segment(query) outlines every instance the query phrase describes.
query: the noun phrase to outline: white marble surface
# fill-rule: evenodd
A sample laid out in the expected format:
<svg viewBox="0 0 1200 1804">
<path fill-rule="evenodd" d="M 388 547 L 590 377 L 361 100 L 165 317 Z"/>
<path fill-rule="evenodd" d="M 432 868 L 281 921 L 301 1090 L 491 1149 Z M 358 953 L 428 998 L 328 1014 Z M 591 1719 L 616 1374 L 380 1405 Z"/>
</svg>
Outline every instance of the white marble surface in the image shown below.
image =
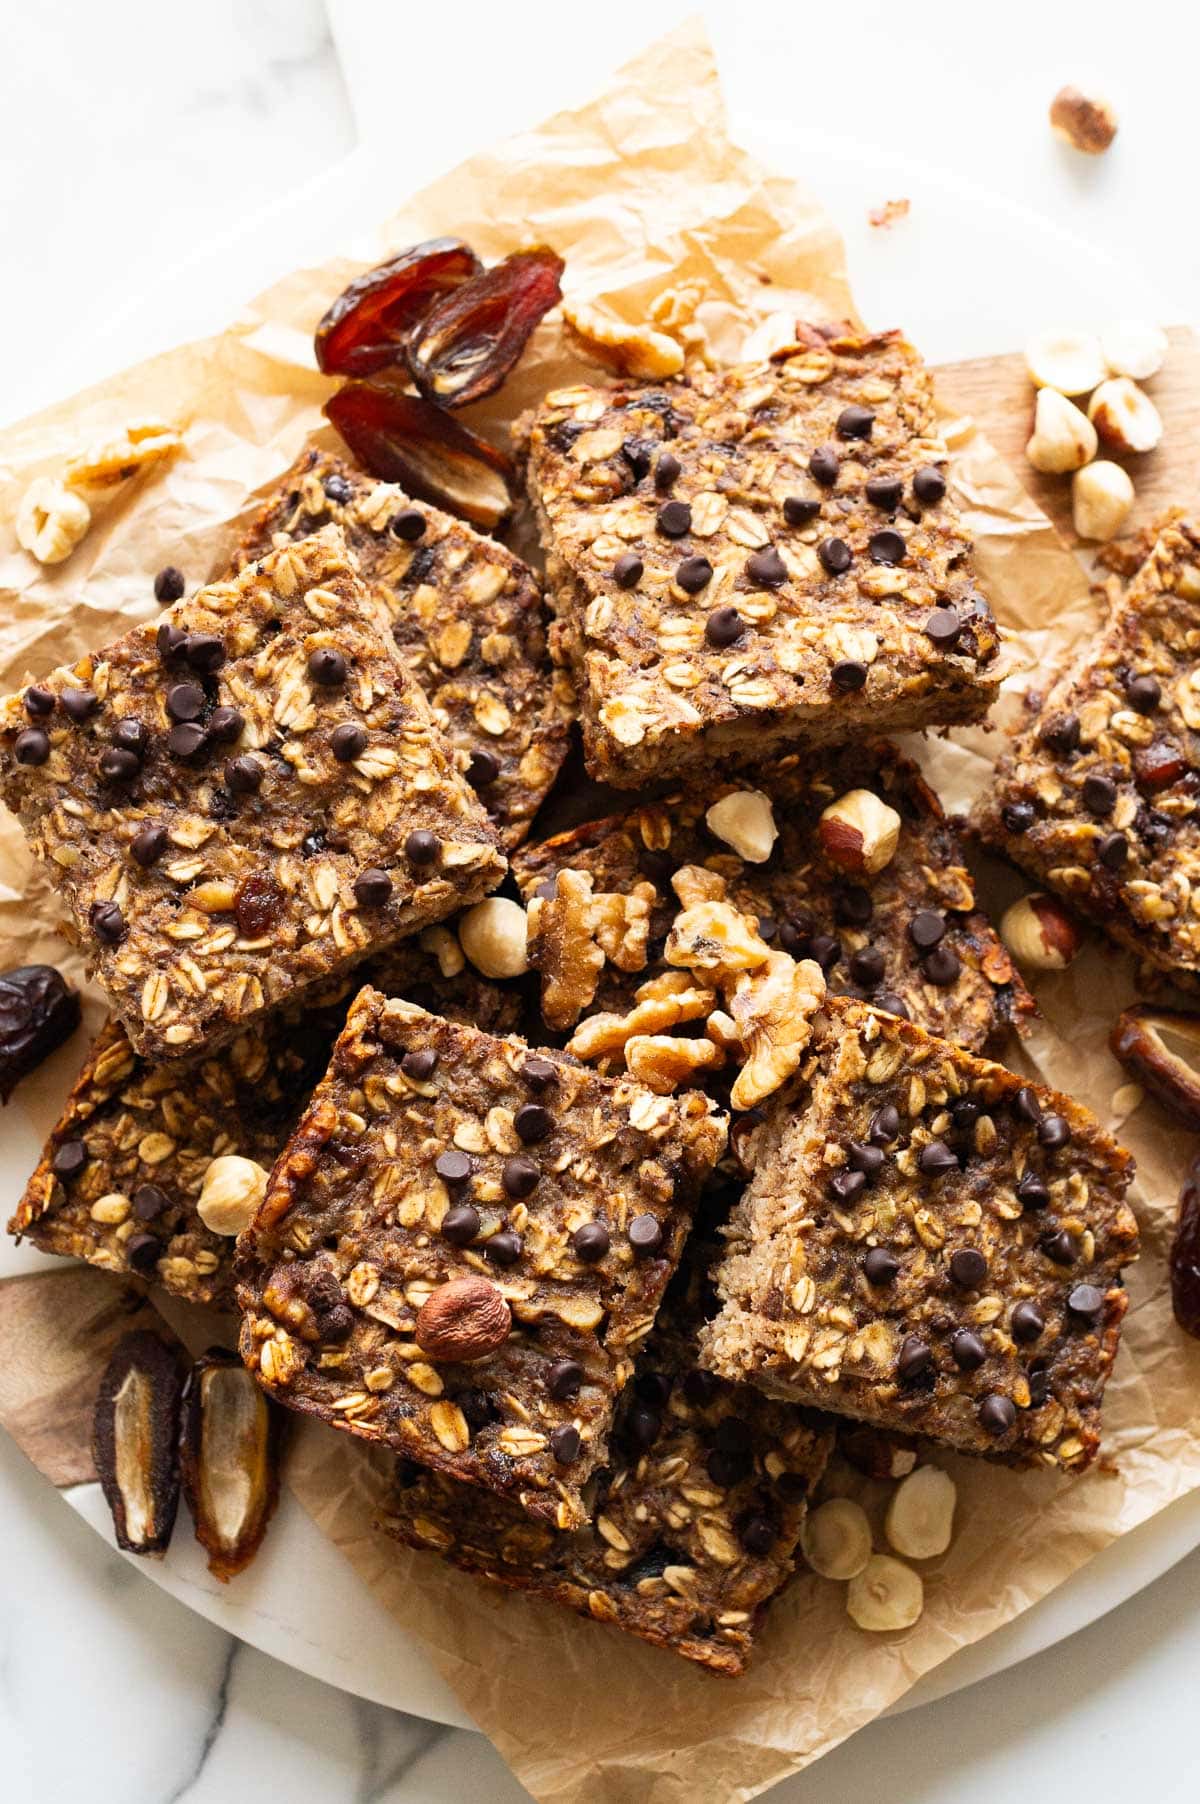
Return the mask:
<svg viewBox="0 0 1200 1804">
<path fill-rule="evenodd" d="M 121 0 L 102 8 L 45 0 L 37 7 L 6 7 L 0 100 L 6 282 L 0 292 L 0 417 L 14 418 L 143 353 L 214 324 L 279 271 L 337 241 L 465 152 L 587 92 L 606 71 L 683 10 L 605 0 L 603 39 L 559 4 L 456 7 L 448 37 L 445 9 L 353 0 L 311 0 L 210 0 L 192 9 Z M 1002 13 L 929 1 L 916 11 L 864 0 L 849 13 L 758 0 L 754 7 L 713 6 L 709 19 L 734 107 L 769 139 L 780 125 L 806 133 L 814 149 L 811 184 L 839 204 L 855 185 L 832 168 L 871 168 L 900 145 L 896 188 L 917 201 L 910 229 L 919 232 L 922 171 L 951 167 L 968 216 L 973 183 L 1079 239 L 1079 267 L 1151 282 L 1174 317 L 1194 317 L 1200 286 L 1200 240 L 1185 227 L 1197 24 L 1166 4 L 1010 4 Z M 157 1590 L 74 1516 L 0 1436 L 0 1797 L 13 1804 L 86 1797 L 96 1804 L 212 1804 L 268 1792 L 298 1804 L 445 1804 L 475 1795 L 503 1804 L 524 1796 L 483 1738 L 426 1724 L 348 1697 L 242 1646 Z M 1116 1612 L 1057 1648 L 957 1696 L 871 1728 L 776 1794 L 784 1804 L 842 1804 L 884 1794 L 923 1804 L 1076 1795 L 1114 1804 L 1132 1791 L 1166 1804 L 1197 1794 L 1188 1681 L 1200 1661 L 1200 1552 Z M 957 335 L 942 354 L 1010 345 L 1072 291 L 1068 270 L 1053 293 L 1028 294 L 1019 260 L 973 249 L 964 266 L 942 277 Z M 1052 145 L 1041 122 L 1049 93 L 1093 67 L 1117 96 L 1125 128 L 1116 153 L 1100 166 L 1079 164 Z M 845 218 L 860 295 L 891 312 L 914 263 L 866 234 L 858 215 Z M 207 247 L 236 238 L 237 255 L 214 275 Z M 287 198 L 308 181 L 324 196 L 311 212 Z M 369 178 L 352 155 L 357 142 L 372 148 Z M 927 99 L 920 83 L 931 65 L 939 85 Z"/>
</svg>

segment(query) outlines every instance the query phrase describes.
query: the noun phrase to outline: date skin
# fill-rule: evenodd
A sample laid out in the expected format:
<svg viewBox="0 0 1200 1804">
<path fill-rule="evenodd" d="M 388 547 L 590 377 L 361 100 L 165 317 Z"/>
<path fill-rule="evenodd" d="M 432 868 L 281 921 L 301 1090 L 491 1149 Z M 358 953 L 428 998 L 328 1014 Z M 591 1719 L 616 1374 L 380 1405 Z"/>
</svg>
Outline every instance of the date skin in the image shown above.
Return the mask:
<svg viewBox="0 0 1200 1804">
<path fill-rule="evenodd" d="M 410 494 L 439 506 L 488 532 L 505 518 L 512 507 L 511 466 L 506 457 L 444 411 L 423 398 L 407 393 L 386 373 L 367 380 L 348 382 L 326 402 L 324 411 L 362 467 L 381 480 L 399 484 Z"/>
<path fill-rule="evenodd" d="M 317 363 L 323 373 L 358 377 L 404 361 L 406 338 L 436 304 L 482 269 L 479 260 L 467 244 L 455 238 L 440 238 L 414 245 L 356 279 L 337 297 L 319 323 L 314 340 Z"/>
<path fill-rule="evenodd" d="M 52 966 L 36 965 L 19 968 L 0 976 L 0 1101 L 7 1103 L 18 1083 L 34 1070 L 76 1030 L 81 1014 L 79 996 Z"/>
<path fill-rule="evenodd" d="M 546 245 L 512 254 L 501 263 L 479 272 L 433 307 L 407 343 L 407 357 L 410 370 L 423 395 L 441 407 L 461 407 L 491 395 L 500 388 L 519 359 L 537 323 L 561 298 L 562 259 Z"/>
</svg>

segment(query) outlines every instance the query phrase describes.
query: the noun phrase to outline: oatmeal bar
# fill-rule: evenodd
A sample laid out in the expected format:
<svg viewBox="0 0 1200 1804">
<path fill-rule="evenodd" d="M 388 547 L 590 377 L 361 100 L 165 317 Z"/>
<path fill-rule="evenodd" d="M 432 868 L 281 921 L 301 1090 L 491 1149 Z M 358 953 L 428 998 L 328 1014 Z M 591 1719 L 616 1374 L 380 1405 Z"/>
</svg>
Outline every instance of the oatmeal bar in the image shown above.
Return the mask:
<svg viewBox="0 0 1200 1804">
<path fill-rule="evenodd" d="M 565 1605 L 590 1619 L 611 1624 L 723 1675 L 743 1673 L 770 1602 L 791 1577 L 808 1495 L 819 1480 L 833 1443 L 829 1429 L 808 1423 L 803 1412 L 717 1378 L 696 1363 L 694 1281 L 679 1293 L 680 1273 L 620 1402 L 608 1468 L 599 1483 L 590 1521 L 566 1534 L 534 1521 L 508 1500 L 475 1491 L 401 1460 L 382 1528 L 412 1546 L 436 1551 L 466 1571 Z"/>
<path fill-rule="evenodd" d="M 624 384 L 553 391 L 527 425 L 529 486 L 547 555 L 548 593 L 558 616 L 557 638 L 577 677 L 589 771 L 624 788 L 722 761 L 759 761 L 781 746 L 844 743 L 860 732 L 977 720 L 995 696 L 998 631 L 972 577 L 970 541 L 946 492 L 945 447 L 937 437 L 931 382 L 916 353 L 898 334 L 831 337 L 804 327 L 802 339 L 768 361 L 654 387 Z"/>
<path fill-rule="evenodd" d="M 1200 919 L 1195 908 L 1200 865 L 1200 664 L 1200 528 L 1178 519 L 1162 532 L 1123 596 L 1117 596 L 1108 627 L 1052 685 L 1035 720 L 1022 730 L 997 766 L 995 782 L 973 816 L 979 835 L 1137 955 L 1148 966 L 1192 988 L 1200 986 Z"/>
<path fill-rule="evenodd" d="M 412 501 L 399 487 L 375 481 L 342 460 L 315 448 L 302 455 L 267 501 L 238 552 L 239 565 L 261 557 L 273 547 L 306 536 L 331 520 L 342 528 L 364 579 L 381 596 L 400 655 L 423 690 L 453 749 L 456 762 L 486 806 L 506 847 L 522 841 L 563 760 L 575 702 L 569 676 L 549 662 L 543 601 L 533 572 L 501 544 L 426 503 Z"/>
<path fill-rule="evenodd" d="M 837 1000 L 816 1019 L 808 1066 L 771 1107 L 753 1148 L 753 1177 L 732 1217 L 728 1249 L 714 1274 L 724 1307 L 702 1335 L 702 1361 L 727 1379 L 751 1381 L 768 1393 L 1012 1463 L 1083 1468 L 1097 1453 L 1102 1393 L 1114 1360 L 1127 1301 L 1120 1272 L 1137 1254 L 1137 1226 L 1125 1199 L 1133 1161 L 1080 1105 L 857 1003 Z"/>
<path fill-rule="evenodd" d="M 331 527 L 170 609 L 160 624 L 137 627 L 112 645 L 0 703 L 0 797 L 17 813 L 35 854 L 53 868 L 73 922 L 135 1050 L 153 1062 L 213 1050 L 261 1013 L 495 888 L 505 869 L 485 812 L 457 772 L 422 694 L 392 652 L 338 529 Z"/>
<path fill-rule="evenodd" d="M 238 1248 L 243 1357 L 278 1399 L 470 1483 L 516 1498 L 523 1508 L 562 1529 L 583 1521 L 582 1486 L 605 1455 L 615 1398 L 628 1377 L 680 1253 L 696 1194 L 724 1145 L 724 1122 L 704 1096 L 656 1097 L 634 1083 L 606 1080 L 562 1057 L 531 1052 L 524 1042 L 457 1026 L 367 988 L 357 997 L 323 1083 L 276 1166 L 264 1204 Z"/>
<path fill-rule="evenodd" d="M 158 1285 L 190 1301 L 232 1308 L 232 1239 L 207 1228 L 196 1207 L 212 1162 L 234 1154 L 269 1170 L 324 1070 L 363 974 L 387 993 L 438 1006 L 447 1017 L 505 1032 L 518 1024 L 518 997 L 467 970 L 447 979 L 434 959 L 410 940 L 306 998 L 304 1008 L 286 1005 L 250 1026 L 215 1056 L 152 1067 L 135 1053 L 122 1027 L 111 1021 L 100 1031 L 8 1228 L 46 1252 L 82 1259 L 102 1269 Z"/>
<path fill-rule="evenodd" d="M 681 903 L 671 885 L 681 867 L 700 866 L 724 878 L 733 904 L 757 920 L 761 937 L 796 957 L 816 957 L 836 993 L 866 998 L 976 1052 L 996 1046 L 1033 1005 L 986 916 L 976 910 L 973 886 L 956 836 L 915 766 L 887 741 L 871 740 L 811 761 L 790 754 L 742 779 L 718 779 L 520 850 L 513 868 L 526 900 L 551 896 L 560 871 L 571 869 L 591 879 L 594 917 L 621 898 L 626 912 L 642 891 L 648 906 L 640 949 L 593 969 L 595 988 L 580 1014 L 608 1011 L 625 1016 L 637 1005 L 636 991 L 664 973 L 663 944 Z M 898 830 L 895 851 L 881 870 L 850 875 L 831 860 L 819 842 L 819 816 L 840 798 L 867 791 L 895 811 Z M 534 966 L 551 963 L 551 947 L 536 936 L 531 947 Z M 709 818 L 742 845 L 742 851 L 708 825 Z"/>
</svg>

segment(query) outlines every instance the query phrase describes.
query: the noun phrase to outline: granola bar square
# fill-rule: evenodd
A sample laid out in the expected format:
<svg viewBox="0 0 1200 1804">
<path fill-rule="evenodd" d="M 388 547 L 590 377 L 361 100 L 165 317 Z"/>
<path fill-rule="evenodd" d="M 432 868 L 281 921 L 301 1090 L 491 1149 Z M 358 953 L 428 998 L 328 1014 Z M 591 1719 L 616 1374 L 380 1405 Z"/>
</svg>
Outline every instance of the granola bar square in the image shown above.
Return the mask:
<svg viewBox="0 0 1200 1804">
<path fill-rule="evenodd" d="M 584 1521 L 583 1486 L 605 1456 L 615 1399 L 629 1376 L 681 1251 L 696 1196 L 724 1146 L 724 1119 L 700 1093 L 660 1098 L 633 1083 L 602 1078 L 566 1058 L 460 1026 L 365 988 L 354 1004 L 326 1075 L 273 1172 L 267 1197 L 238 1248 L 243 1358 L 279 1400 L 468 1483 L 501 1493 L 559 1529 Z"/>
<path fill-rule="evenodd" d="M 527 425 L 529 487 L 547 557 L 548 594 L 558 616 L 558 640 L 576 675 L 589 771 L 624 788 L 722 762 L 758 762 L 780 748 L 847 742 L 857 734 L 978 719 L 996 696 L 998 633 L 972 572 L 971 543 L 947 490 L 944 446 L 937 435 L 931 381 L 916 352 L 896 333 L 864 336 L 804 329 L 800 339 L 767 361 L 653 386 L 576 387 L 552 392 Z"/>
<path fill-rule="evenodd" d="M 0 704 L 0 795 L 19 818 L 34 853 L 53 870 L 75 929 L 137 1053 L 156 1061 L 198 1054 L 226 1042 L 259 1014 L 495 888 L 505 870 L 486 813 L 456 769 L 421 692 L 394 654 L 338 528 L 331 527 L 172 607 L 159 625 L 148 624 Z"/>
<path fill-rule="evenodd" d="M 362 576 L 380 597 L 399 654 L 424 693 L 452 748 L 456 765 L 476 790 L 497 827 L 501 844 L 511 848 L 523 839 L 565 756 L 575 705 L 570 675 L 549 660 L 545 606 L 534 573 L 506 547 L 429 504 L 412 500 L 397 486 L 376 481 L 336 456 L 314 447 L 302 454 L 264 504 L 237 553 L 239 567 L 333 522 L 343 529 Z"/>
<path fill-rule="evenodd" d="M 808 1063 L 791 1091 L 779 1095 L 753 1140 L 753 1176 L 730 1221 L 727 1249 L 714 1274 L 723 1307 L 701 1337 L 701 1360 L 727 1380 L 752 1382 L 766 1393 L 1003 1461 L 1079 1470 L 1096 1457 L 1102 1397 L 1116 1355 L 1127 1299 L 1120 1272 L 1137 1254 L 1137 1224 L 1125 1200 L 1133 1162 L 1081 1105 L 857 1003 L 832 1000 L 815 1020 Z"/>
</svg>

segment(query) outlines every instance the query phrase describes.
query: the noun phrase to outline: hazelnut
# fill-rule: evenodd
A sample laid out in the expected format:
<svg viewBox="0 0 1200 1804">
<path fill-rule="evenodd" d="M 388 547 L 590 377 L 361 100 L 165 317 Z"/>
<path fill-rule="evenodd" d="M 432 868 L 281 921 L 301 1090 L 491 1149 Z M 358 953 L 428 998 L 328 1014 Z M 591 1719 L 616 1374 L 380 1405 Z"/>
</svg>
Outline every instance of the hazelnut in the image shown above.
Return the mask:
<svg viewBox="0 0 1200 1804">
<path fill-rule="evenodd" d="M 526 913 L 519 903 L 504 897 L 490 897 L 465 911 L 458 924 L 459 941 L 468 959 L 484 976 L 495 979 L 520 976 L 528 970 Z"/>
<path fill-rule="evenodd" d="M 842 870 L 856 874 L 875 875 L 889 864 L 897 849 L 901 824 L 901 816 L 868 789 L 858 789 L 846 793 L 823 811 L 818 824 L 818 838 L 824 855 Z"/>
<path fill-rule="evenodd" d="M 957 1492 L 954 1482 L 947 1473 L 932 1465 L 920 1466 L 901 1482 L 890 1500 L 885 1519 L 885 1532 L 892 1547 L 899 1553 L 914 1559 L 928 1559 L 944 1553 L 950 1545 Z"/>
<path fill-rule="evenodd" d="M 466 961 L 460 942 L 446 925 L 440 924 L 424 929 L 418 937 L 421 949 L 436 958 L 442 977 L 448 979 L 459 975 L 465 967 Z"/>
<path fill-rule="evenodd" d="M 1007 909 L 1001 921 L 1001 936 L 1006 947 L 1019 964 L 1029 969 L 1049 971 L 1066 969 L 1080 950 L 1081 936 L 1078 926 L 1056 898 L 1041 892 L 1021 897 Z"/>
<path fill-rule="evenodd" d="M 918 1573 L 889 1555 L 877 1554 L 871 1556 L 863 1570 L 850 1581 L 847 1593 L 847 1611 L 858 1627 L 873 1632 L 884 1632 L 907 1628 L 915 1624 L 923 1611 L 923 1583 Z"/>
<path fill-rule="evenodd" d="M 1075 149 L 1090 155 L 1097 155 L 1107 151 L 1117 134 L 1118 124 L 1114 109 L 1108 101 L 1096 95 L 1087 95 L 1076 87 L 1068 85 L 1061 88 L 1053 98 L 1049 111 L 1050 124 L 1056 135 Z"/>
<path fill-rule="evenodd" d="M 1032 467 L 1041 472 L 1059 474 L 1075 471 L 1090 461 L 1096 454 L 1098 443 L 1097 430 L 1085 413 L 1056 389 L 1044 387 L 1037 393 L 1034 432 L 1026 446 L 1026 456 Z"/>
<path fill-rule="evenodd" d="M 197 1205 L 200 1218 L 211 1232 L 230 1237 L 240 1234 L 253 1218 L 266 1193 L 268 1173 L 255 1161 L 236 1155 L 226 1155 L 214 1159 L 206 1169 Z"/>
<path fill-rule="evenodd" d="M 850 1499 L 833 1498 L 806 1514 L 801 1537 L 802 1548 L 809 1566 L 821 1576 L 841 1580 L 850 1580 L 864 1569 L 871 1557 L 872 1539 L 869 1520 L 861 1506 Z"/>
<path fill-rule="evenodd" d="M 416 1319 L 415 1337 L 422 1350 L 433 1358 L 446 1362 L 458 1362 L 479 1359 L 493 1352 L 503 1344 L 511 1329 L 511 1313 L 508 1303 L 495 1285 L 480 1276 L 469 1276 L 452 1280 L 435 1290 L 422 1307 Z"/>
<path fill-rule="evenodd" d="M 86 534 L 91 522 L 91 512 L 87 502 L 56 479 L 46 477 L 35 480 L 25 492 L 17 512 L 16 533 L 19 544 L 42 564 L 51 565 L 64 561 Z"/>
<path fill-rule="evenodd" d="M 1132 480 L 1121 466 L 1106 460 L 1097 460 L 1076 472 L 1072 479 L 1072 512 L 1075 531 L 1081 539 L 1106 542 L 1115 537 L 1124 525 L 1132 509 L 1135 497 Z"/>
<path fill-rule="evenodd" d="M 1101 383 L 1092 395 L 1088 408 L 1088 416 L 1102 439 L 1117 450 L 1128 453 L 1142 453 L 1154 450 L 1161 440 L 1163 429 L 1161 416 L 1151 399 L 1128 377 L 1112 377 Z"/>
<path fill-rule="evenodd" d="M 1148 379 L 1157 373 L 1165 361 L 1169 348 L 1168 336 L 1161 327 L 1139 320 L 1125 320 L 1111 325 L 1101 333 L 1102 350 L 1110 374 L 1132 378 L 1138 381 Z"/>
<path fill-rule="evenodd" d="M 1057 329 L 1041 333 L 1026 346 L 1025 359 L 1030 377 L 1038 388 L 1052 388 L 1067 397 L 1091 392 L 1108 374 L 1098 335 L 1071 329 Z"/>
<path fill-rule="evenodd" d="M 770 799 L 761 791 L 753 789 L 735 791 L 721 798 L 708 809 L 705 817 L 708 830 L 727 844 L 747 863 L 764 863 L 769 859 L 778 835 Z"/>
</svg>

